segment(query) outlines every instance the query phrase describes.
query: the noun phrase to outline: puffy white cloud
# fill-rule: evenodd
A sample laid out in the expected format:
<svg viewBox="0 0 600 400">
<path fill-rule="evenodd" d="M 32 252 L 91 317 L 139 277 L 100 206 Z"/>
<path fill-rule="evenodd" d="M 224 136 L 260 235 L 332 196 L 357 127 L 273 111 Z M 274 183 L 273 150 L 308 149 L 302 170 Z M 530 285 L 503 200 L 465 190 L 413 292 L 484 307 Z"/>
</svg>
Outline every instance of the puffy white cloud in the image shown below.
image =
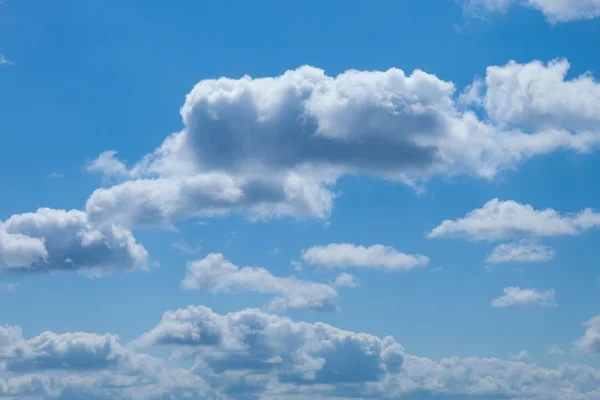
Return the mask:
<svg viewBox="0 0 600 400">
<path fill-rule="evenodd" d="M 470 12 L 479 12 L 483 11 L 496 12 L 505 12 L 513 4 L 521 5 L 538 10 L 552 23 L 575 21 L 592 19 L 600 16 L 600 0 L 466 0 L 465 3 L 466 10 Z"/>
<path fill-rule="evenodd" d="M 116 335 L 110 334 L 103 335 L 81 332 L 58 334 L 48 331 L 29 339 L 23 337 L 21 328 L 5 326 L 0 328 L 0 397 L 32 399 L 93 399 L 97 400 L 120 399 L 161 399 L 205 397 L 211 391 L 206 382 L 201 378 L 181 369 L 165 369 L 164 361 L 144 354 L 140 354 L 120 344 Z M 214 399 L 225 398 L 217 396 L 213 393 Z M 7 379 L 4 373 L 10 374 Z"/>
<path fill-rule="evenodd" d="M 379 268 L 391 270 L 409 270 L 414 268 L 427 266 L 429 262 L 429 258 L 418 254 L 414 255 L 402 253 L 391 247 L 380 245 L 374 245 L 367 247 L 347 243 L 339 244 L 334 243 L 324 246 L 314 246 L 303 251 L 302 256 L 304 262 L 326 268 L 346 267 L 369 268 Z"/>
<path fill-rule="evenodd" d="M 526 240 L 522 240 L 517 242 L 503 244 L 496 246 L 486 258 L 485 262 L 496 264 L 501 263 L 516 262 L 535 263 L 546 262 L 554 258 L 555 254 L 554 250 L 550 247 L 541 244 L 536 242 Z"/>
<path fill-rule="evenodd" d="M 504 289 L 504 295 L 493 300 L 492 299 L 491 306 L 501 308 L 517 306 L 557 306 L 555 299 L 555 290 L 551 289 L 544 291 L 540 291 L 536 289 L 522 289 L 518 287 L 508 287 Z"/>
<path fill-rule="evenodd" d="M 100 276 L 123 270 L 146 269 L 148 262 L 148 253 L 135 239 L 129 230 L 112 224 L 97 226 L 88 220 L 86 213 L 78 210 L 69 211 L 41 208 L 34 213 L 17 214 L 10 217 L 4 223 L 0 222 L 0 272 L 20 274 L 31 273 L 41 273 L 59 271 L 79 271 L 92 276 Z"/>
<path fill-rule="evenodd" d="M 214 292 L 222 292 L 237 288 L 268 294 L 273 294 L 277 296 L 271 304 L 271 308 L 277 308 L 281 307 L 294 309 L 309 308 L 319 310 L 332 310 L 336 308 L 334 302 L 338 294 L 334 287 L 327 284 L 298 279 L 292 276 L 288 277 L 279 277 L 272 275 L 267 269 L 246 266 L 241 268 L 226 260 L 222 254 L 212 252 L 203 259 L 188 263 L 186 276 L 181 284 L 184 289 L 209 289 Z"/>
<path fill-rule="evenodd" d="M 196 364 L 192 369 L 201 374 L 217 373 L 224 376 L 228 373 L 235 373 L 245 377 L 244 382 L 263 382 L 270 376 L 278 385 L 262 386 L 253 395 L 268 399 L 329 398 L 452 399 L 456 400 L 502 398 L 513 398 L 523 400 L 584 400 L 600 398 L 600 371 L 593 368 L 576 365 L 563 365 L 556 369 L 547 369 L 525 362 L 524 353 L 510 361 L 494 358 L 443 358 L 438 361 L 405 353 L 404 349 L 390 337 L 380 338 L 368 334 L 345 331 L 322 323 L 313 324 L 293 321 L 288 318 L 264 313 L 257 310 L 248 310 L 220 315 L 205 307 L 191 306 L 185 309 L 167 312 L 156 327 L 140 337 L 137 346 L 171 346 L 174 350 L 173 356 L 194 360 Z M 239 398 L 246 392 L 239 390 L 233 397 Z"/>
<path fill-rule="evenodd" d="M 134 351 L 134 347 L 121 346 L 114 334 L 71 333 L 61 334 L 46 332 L 27 340 L 19 327 L 1 327 L 0 333 L 0 397 L 43 400 L 48 399 L 136 400 L 209 399 L 339 399 L 364 398 L 463 400 L 507 398 L 523 400 L 585 400 L 600 399 L 600 371 L 591 367 L 565 364 L 553 370 L 526 363 L 522 353 L 511 361 L 494 358 L 445 358 L 434 360 L 409 354 L 391 337 L 381 338 L 370 334 L 347 331 L 322 323 L 305 323 L 251 309 L 222 315 L 202 306 L 191 306 L 184 309 L 166 312 L 158 325 L 135 341 L 136 348 L 147 346 L 167 346 L 174 351 L 164 360 Z"/>
<path fill-rule="evenodd" d="M 336 277 L 334 284 L 338 287 L 348 287 L 350 288 L 359 286 L 359 282 L 358 282 L 357 278 L 350 274 L 346 273 L 342 273 Z"/>
<path fill-rule="evenodd" d="M 145 346 L 160 345 L 184 346 L 195 351 L 200 360 L 206 363 L 209 368 L 217 372 L 246 370 L 264 373 L 272 371 L 284 382 L 303 384 L 335 384 L 369 382 L 378 381 L 385 373 L 399 373 L 404 355 L 404 349 L 390 337 L 381 339 L 372 335 L 346 331 L 321 323 L 295 322 L 288 318 L 269 314 L 251 309 L 224 315 L 220 315 L 205 307 L 190 307 L 184 309 L 165 313 L 160 323 L 153 329 L 142 336 L 136 344 Z"/>
<path fill-rule="evenodd" d="M 117 221 L 133 226 L 171 223 L 194 216 L 210 216 L 239 212 L 253 219 L 283 216 L 327 218 L 333 205 L 335 182 L 342 175 L 367 175 L 417 185 L 433 176 L 466 174 L 489 179 L 531 157 L 561 149 L 588 151 L 600 144 L 600 131 L 579 130 L 561 123 L 545 124 L 533 132 L 529 131 L 530 121 L 523 121 L 523 128 L 478 118 L 473 110 L 464 106 L 477 98 L 477 93 L 462 98 L 458 107 L 455 84 L 418 70 L 407 76 L 403 70 L 393 68 L 386 71 L 347 71 L 335 77 L 327 76 L 323 70 L 305 66 L 276 77 L 204 80 L 198 83 L 188 95 L 181 111 L 185 129 L 168 137 L 163 144 L 131 167 L 118 160 L 114 151 L 104 152 L 88 168 L 126 181 L 113 186 L 96 190 L 88 200 L 86 210 L 93 221 Z M 560 86 L 555 98 L 562 98 L 562 89 L 571 92 L 572 82 Z M 487 90 L 490 99 L 500 85 Z M 519 88 L 508 85 L 506 90 L 518 92 Z M 514 69 L 518 64 L 510 63 L 504 69 Z M 486 88 L 480 83 L 477 90 L 482 93 Z M 494 117 L 503 116 L 495 107 Z M 489 69 L 493 77 L 497 70 Z"/>
<path fill-rule="evenodd" d="M 130 361 L 132 354 L 128 353 L 118 342 L 118 337 L 110 334 L 100 335 L 79 332 L 63 334 L 56 334 L 52 332 L 46 332 L 27 340 L 23 338 L 21 328 L 14 327 L 0 327 L 0 363 L 5 371 L 16 372 L 28 372 L 60 369 L 69 370 L 92 370 L 112 368 Z"/>
<path fill-rule="evenodd" d="M 461 237 L 474 240 L 484 240 L 493 241 L 527 237 L 542 237 L 566 235 L 575 235 L 600 225 L 600 214 L 590 209 L 586 209 L 576 214 L 562 215 L 553 209 L 535 210 L 531 205 L 523 204 L 513 201 L 502 201 L 496 198 L 489 201 L 481 208 L 469 212 L 465 217 L 455 220 L 446 220 L 430 232 L 428 237 L 432 238 L 451 237 Z"/>
<path fill-rule="evenodd" d="M 600 353 L 600 314 L 588 321 L 583 325 L 587 327 L 584 335 L 576 340 L 574 343 L 574 347 L 579 350 L 584 351 L 591 353 Z"/>
<path fill-rule="evenodd" d="M 600 118 L 597 111 L 600 107 L 600 85 L 589 73 L 570 80 L 565 79 L 571 64 L 567 60 L 561 59 L 544 64 L 538 61 L 527 64 L 520 64 L 512 61 L 504 66 L 488 66 L 485 82 L 486 91 L 483 97 L 483 105 L 489 117 L 499 124 L 522 126 L 529 129 L 562 129 L 585 132 L 597 132 L 600 128 Z M 586 142 L 592 133 L 580 136 L 582 146 L 586 147 Z"/>
</svg>

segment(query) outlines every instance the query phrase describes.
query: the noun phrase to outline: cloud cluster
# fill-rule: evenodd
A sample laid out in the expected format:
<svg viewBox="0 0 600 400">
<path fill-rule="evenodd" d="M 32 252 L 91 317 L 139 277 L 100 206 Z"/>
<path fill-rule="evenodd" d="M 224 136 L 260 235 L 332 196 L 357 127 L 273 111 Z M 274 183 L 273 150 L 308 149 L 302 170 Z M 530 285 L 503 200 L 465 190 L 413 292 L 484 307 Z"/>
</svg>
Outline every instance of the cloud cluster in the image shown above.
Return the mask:
<svg viewBox="0 0 600 400">
<path fill-rule="evenodd" d="M 163 360 L 139 353 L 120 344 L 118 336 L 111 334 L 98 334 L 79 332 L 59 334 L 48 331 L 29 339 L 24 338 L 20 326 L 2 326 L 0 330 L 0 397 L 15 399 L 114 399 L 163 399 L 204 397 L 212 391 L 203 379 L 181 369 L 166 369 Z M 221 398 L 212 394 L 214 399 Z"/>
<path fill-rule="evenodd" d="M 522 5 L 542 12 L 547 19 L 552 23 L 567 22 L 578 20 L 586 20 L 595 18 L 600 16 L 600 0 L 466 0 L 465 3 L 466 10 L 471 13 L 478 13 L 483 11 L 492 12 L 505 12 L 514 4 Z"/>
<path fill-rule="evenodd" d="M 559 73 L 566 64 L 533 62 L 489 68 L 487 80 L 474 86 L 487 91 L 482 101 L 485 117 L 480 119 L 475 112 L 479 105 L 470 107 L 459 101 L 454 84 L 419 70 L 409 74 L 394 68 L 384 71 L 347 71 L 333 78 L 318 68 L 304 66 L 275 77 L 204 80 L 198 83 L 188 95 L 181 111 L 185 129 L 170 136 L 155 150 L 130 167 L 116 158 L 115 151 L 105 152 L 89 166 L 90 171 L 100 172 L 122 182 L 95 191 L 87 202 L 86 211 L 93 221 L 117 221 L 130 227 L 145 225 L 165 225 L 194 216 L 210 216 L 239 212 L 253 219 L 283 216 L 327 218 L 333 206 L 336 180 L 343 175 L 367 175 L 416 185 L 436 175 L 451 176 L 465 174 L 489 179 L 531 157 L 563 149 L 581 152 L 593 150 L 600 142 L 600 133 L 591 114 L 579 103 L 571 107 L 569 99 L 575 93 L 588 93 L 593 98 L 597 85 L 588 75 L 569 82 Z M 523 96 L 522 89 L 513 83 L 524 74 L 537 76 L 536 88 L 561 82 L 553 96 L 566 101 L 531 105 L 529 112 L 502 108 L 502 95 L 512 104 Z M 589 124 L 580 125 L 577 112 L 588 118 Z"/>
<path fill-rule="evenodd" d="M 336 308 L 335 303 L 338 293 L 334 287 L 327 284 L 298 279 L 292 276 L 288 277 L 279 277 L 275 276 L 265 269 L 248 266 L 241 268 L 231 263 L 220 253 L 211 253 L 203 259 L 188 263 L 186 275 L 181 284 L 183 288 L 192 290 L 209 289 L 213 292 L 227 292 L 235 288 L 267 294 L 273 294 L 277 297 L 271 302 L 271 308 L 284 308 L 299 309 L 306 308 L 318 310 L 332 310 Z"/>
<path fill-rule="evenodd" d="M 391 337 L 381 338 L 370 334 L 347 331 L 322 323 L 306 323 L 252 309 L 221 315 L 203 306 L 190 306 L 184 309 L 166 312 L 156 326 L 139 337 L 130 347 L 121 345 L 115 335 L 78 332 L 61 334 L 46 332 L 29 339 L 24 338 L 19 327 L 0 327 L 0 396 L 9 398 L 121 400 L 128 399 L 217 399 L 341 399 L 362 398 L 471 400 L 475 399 L 510 398 L 525 400 L 587 400 L 600 398 L 600 370 L 578 365 L 563 365 L 555 369 L 546 369 L 526 362 L 522 356 L 509 360 L 493 358 L 445 358 L 434 360 L 409 354 Z M 155 358 L 137 351 L 151 347 L 165 347 L 172 351 L 168 359 Z"/>
<path fill-rule="evenodd" d="M 0 224 L 0 273 L 9 274 L 22 274 L 43 273 L 59 271 L 78 271 L 93 276 L 102 276 L 117 271 L 123 271 L 148 268 L 148 253 L 135 239 L 130 230 L 111 224 L 100 226 L 91 223 L 84 212 L 77 210 L 70 211 L 41 208 L 35 212 L 14 215 Z"/>
<path fill-rule="evenodd" d="M 555 290 L 551 289 L 544 291 L 540 291 L 536 289 L 524 289 L 517 287 L 508 287 L 504 289 L 504 294 L 496 299 L 492 300 L 491 304 L 493 307 L 502 308 L 518 306 L 557 306 L 555 299 Z"/>
<path fill-rule="evenodd" d="M 368 247 L 345 243 L 339 244 L 333 243 L 325 246 L 314 246 L 307 249 L 302 252 L 302 258 L 306 263 L 325 268 L 356 267 L 357 268 L 378 268 L 390 270 L 409 270 L 415 268 L 428 266 L 429 258 L 418 254 L 414 255 L 402 253 L 391 247 L 380 245 L 373 245 Z"/>
<path fill-rule="evenodd" d="M 378 381 L 387 373 L 399 373 L 404 355 L 404 349 L 390 337 L 382 339 L 371 335 L 346 331 L 321 323 L 312 324 L 301 322 L 251 309 L 224 315 L 220 315 L 205 307 L 190 307 L 185 309 L 165 313 L 160 323 L 140 338 L 137 344 L 147 346 L 163 345 L 184 346 L 215 372 L 236 371 L 253 371 L 257 373 L 274 372 L 282 382 L 307 385 L 357 383 Z"/>
</svg>

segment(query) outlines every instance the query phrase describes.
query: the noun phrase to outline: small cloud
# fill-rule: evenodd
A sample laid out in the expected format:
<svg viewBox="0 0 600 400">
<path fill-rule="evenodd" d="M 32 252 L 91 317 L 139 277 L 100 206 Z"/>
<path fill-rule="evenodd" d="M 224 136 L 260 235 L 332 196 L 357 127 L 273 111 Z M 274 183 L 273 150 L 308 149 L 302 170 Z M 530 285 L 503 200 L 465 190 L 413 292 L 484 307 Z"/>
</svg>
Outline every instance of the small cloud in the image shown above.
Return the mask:
<svg viewBox="0 0 600 400">
<path fill-rule="evenodd" d="M 226 248 L 231 246 L 231 245 L 236 238 L 236 232 L 234 231 L 232 232 L 231 232 L 229 237 L 225 245 Z"/>
<path fill-rule="evenodd" d="M 172 248 L 181 252 L 182 253 L 189 255 L 194 255 L 200 253 L 201 248 L 200 245 L 193 246 L 188 243 L 183 239 L 180 240 L 172 244 Z"/>
<path fill-rule="evenodd" d="M 528 357 L 528 352 L 526 351 L 522 351 L 516 354 L 509 354 L 509 360 L 516 362 L 521 362 L 525 361 Z"/>
<path fill-rule="evenodd" d="M 493 272 L 494 269 L 490 266 L 486 266 L 488 265 L 484 266 L 484 270 L 489 273 L 492 272 Z"/>
<path fill-rule="evenodd" d="M 208 222 L 204 221 L 198 221 L 196 224 L 200 226 L 204 226 L 208 225 Z"/>
<path fill-rule="evenodd" d="M 267 250 L 267 253 L 271 255 L 276 255 L 280 253 L 280 249 L 278 248 L 275 248 Z"/>
<path fill-rule="evenodd" d="M 290 263 L 290 264 L 294 269 L 294 270 L 298 272 L 302 272 L 303 270 L 303 263 L 298 261 L 292 260 Z"/>
<path fill-rule="evenodd" d="M 16 64 L 6 58 L 4 54 L 0 53 L 0 66 L 3 65 L 15 66 Z"/>
<path fill-rule="evenodd" d="M 352 275 L 348 273 L 341 273 L 336 279 L 334 283 L 334 285 L 338 287 L 349 288 L 354 288 L 359 286 L 359 281 Z"/>
<path fill-rule="evenodd" d="M 48 179 L 56 179 L 61 178 L 65 175 L 63 173 L 53 172 L 52 173 L 48 175 Z"/>
<path fill-rule="evenodd" d="M 548 350 L 548 354 L 553 355 L 561 355 L 565 353 L 565 352 L 560 346 L 556 345 L 552 345 Z"/>
<path fill-rule="evenodd" d="M 492 306 L 501 308 L 518 306 L 522 307 L 529 306 L 557 307 L 558 305 L 555 300 L 555 290 L 551 289 L 544 291 L 529 288 L 525 289 L 517 287 L 506 287 L 503 295 L 493 300 L 491 304 Z"/>
</svg>

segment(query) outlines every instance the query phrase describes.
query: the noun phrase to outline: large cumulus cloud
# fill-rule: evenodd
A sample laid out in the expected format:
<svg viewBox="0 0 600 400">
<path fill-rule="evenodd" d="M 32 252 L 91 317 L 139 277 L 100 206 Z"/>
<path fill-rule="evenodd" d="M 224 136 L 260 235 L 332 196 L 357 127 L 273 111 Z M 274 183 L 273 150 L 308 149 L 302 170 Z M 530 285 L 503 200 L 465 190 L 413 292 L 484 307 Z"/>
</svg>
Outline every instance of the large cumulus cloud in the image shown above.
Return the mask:
<svg viewBox="0 0 600 400">
<path fill-rule="evenodd" d="M 128 346 L 121 345 L 115 334 L 45 332 L 31 338 L 24 338 L 20 327 L 0 327 L 0 397 L 19 399 L 93 399 L 97 400 L 152 399 L 330 399 L 370 398 L 375 399 L 485 400 L 492 399 L 547 400 L 591 400 L 600 398 L 600 371 L 591 367 L 567 364 L 551 369 L 518 360 L 471 357 L 467 358 L 449 357 L 435 360 L 408 353 L 392 338 L 343 330 L 324 323 L 306 323 L 252 309 L 221 315 L 204 306 L 190 306 L 184 309 L 166 312 L 159 323 Z M 165 346 L 173 351 L 160 359 L 140 352 L 140 348 Z"/>
<path fill-rule="evenodd" d="M 148 253 L 135 239 L 130 230 L 114 224 L 106 224 L 99 226 L 90 222 L 85 212 L 77 210 L 68 211 L 45 208 L 40 208 L 36 212 L 13 215 L 5 221 L 0 223 L 0 273 L 13 274 L 42 273 L 60 271 L 77 271 L 94 276 L 102 276 L 113 272 L 148 268 Z"/>
<path fill-rule="evenodd" d="M 575 365 L 564 365 L 554 369 L 547 369 L 521 361 L 511 361 L 495 358 L 463 358 L 451 357 L 434 360 L 409 354 L 391 337 L 381 338 L 368 334 L 345 331 L 326 324 L 301 322 L 251 309 L 222 315 L 202 306 L 191 306 L 185 309 L 167 312 L 157 326 L 140 337 L 136 344 L 140 346 L 168 346 L 174 349 L 174 356 L 195 360 L 192 370 L 199 374 L 234 373 L 246 376 L 247 382 L 265 382 L 267 376 L 276 379 L 277 384 L 270 380 L 270 384 L 263 386 L 257 398 L 341 398 L 440 399 L 513 399 L 539 400 L 594 399 L 599 398 L 600 371 L 590 367 Z"/>
<path fill-rule="evenodd" d="M 596 125 L 574 123 L 575 118 L 540 124 L 533 124 L 536 115 L 511 118 L 516 124 L 507 124 L 500 120 L 508 111 L 499 110 L 490 99 L 500 86 L 507 96 L 519 96 L 519 88 L 510 84 L 523 69 L 537 68 L 547 72 L 540 79 L 563 82 L 556 97 L 571 93 L 573 84 L 552 73 L 557 65 L 509 63 L 499 75 L 496 69 L 489 69 L 488 108 L 491 119 L 480 119 L 474 111 L 482 102 L 465 108 L 466 101 L 459 102 L 454 84 L 419 70 L 409 75 L 396 67 L 385 71 L 347 71 L 333 78 L 318 68 L 304 66 L 276 77 L 202 80 L 189 93 L 181 110 L 185 129 L 170 136 L 155 151 L 129 167 L 117 159 L 114 150 L 105 153 L 87 167 L 124 181 L 119 184 L 94 191 L 85 207 L 93 221 L 119 220 L 131 226 L 165 224 L 189 217 L 241 212 L 252 218 L 283 216 L 328 218 L 335 198 L 334 184 L 339 176 L 365 174 L 416 185 L 436 175 L 466 174 L 489 179 L 531 157 L 561 149 L 589 152 L 600 143 L 600 131 Z M 580 86 L 589 91 L 597 87 L 593 80 L 583 77 Z M 545 116 L 563 105 L 553 102 L 544 109 Z M 471 99 L 478 99 L 482 94 L 472 93 Z M 481 89 L 487 81 L 475 86 Z"/>
<path fill-rule="evenodd" d="M 346 331 L 321 323 L 313 324 L 293 321 L 288 318 L 269 314 L 252 309 L 220 315 L 205 307 L 190 307 L 184 309 L 165 313 L 160 323 L 138 340 L 138 345 L 173 345 L 184 346 L 198 354 L 201 361 L 206 362 L 211 369 L 218 371 L 250 370 L 257 371 L 275 371 L 282 381 L 306 384 L 327 384 L 378 381 L 386 373 L 398 373 L 402 364 L 404 349 L 390 337 L 381 339 L 372 335 Z"/>
</svg>

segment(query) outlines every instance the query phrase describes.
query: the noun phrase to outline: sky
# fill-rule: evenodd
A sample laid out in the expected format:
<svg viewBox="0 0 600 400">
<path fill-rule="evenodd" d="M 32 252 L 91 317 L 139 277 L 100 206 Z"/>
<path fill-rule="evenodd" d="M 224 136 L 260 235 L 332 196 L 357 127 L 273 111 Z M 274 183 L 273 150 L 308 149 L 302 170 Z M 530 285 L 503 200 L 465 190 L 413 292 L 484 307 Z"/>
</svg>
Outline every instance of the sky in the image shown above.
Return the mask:
<svg viewBox="0 0 600 400">
<path fill-rule="evenodd" d="M 257 1 L 57 0 L 4 0 L 0 5 L 0 299 L 0 397 L 10 399 L 219 399 L 600 400 L 600 271 L 596 249 L 600 239 L 600 186 L 596 183 L 600 164 L 600 55 L 595 49 L 600 32 L 600 0 L 585 0 Z"/>
</svg>

